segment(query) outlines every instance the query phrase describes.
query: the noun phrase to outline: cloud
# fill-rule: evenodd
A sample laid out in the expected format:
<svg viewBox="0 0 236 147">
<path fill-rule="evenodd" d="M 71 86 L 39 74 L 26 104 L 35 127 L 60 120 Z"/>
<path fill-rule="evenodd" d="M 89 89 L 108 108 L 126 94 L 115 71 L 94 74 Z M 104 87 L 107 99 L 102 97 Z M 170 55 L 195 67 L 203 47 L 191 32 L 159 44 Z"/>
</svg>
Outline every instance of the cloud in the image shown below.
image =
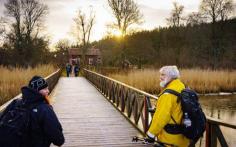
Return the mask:
<svg viewBox="0 0 236 147">
<path fill-rule="evenodd" d="M 169 10 L 165 9 L 160 9 L 154 8 L 144 5 L 140 5 L 140 10 L 144 17 L 144 21 L 145 21 L 143 25 L 144 26 L 148 27 L 149 28 L 154 28 L 158 26 L 164 26 L 166 23 L 165 18 L 166 20 L 166 16 L 167 18 L 170 12 Z"/>
<path fill-rule="evenodd" d="M 6 1 L 7 0 L 1 0 L 0 3 L 0 16 L 3 16 L 4 14 L 5 7 L 4 4 Z"/>
<path fill-rule="evenodd" d="M 52 42 L 55 43 L 58 39 L 70 37 L 70 32 L 72 31 L 72 27 L 74 24 L 73 18 L 75 18 L 77 10 L 80 9 L 85 13 L 89 12 L 89 10 L 94 9 L 94 10 L 96 14 L 96 22 L 92 31 L 91 37 L 92 41 L 94 39 L 100 39 L 103 33 L 104 25 L 103 27 L 103 22 L 107 20 L 105 19 L 110 17 L 103 17 L 106 12 L 104 14 L 104 7 L 103 7 L 105 0 L 86 0 L 88 1 L 80 0 L 52 0 L 48 0 L 47 3 L 50 12 L 47 18 L 46 22 L 48 26 L 47 29 L 50 34 L 52 34 Z M 97 32 L 95 33 L 92 32 Z"/>
<path fill-rule="evenodd" d="M 96 16 L 96 22 L 92 31 L 91 38 L 92 40 L 96 39 L 96 40 L 100 39 L 105 34 L 106 30 L 106 24 L 115 20 L 107 3 L 107 0 L 40 0 L 44 3 L 49 6 L 49 13 L 46 17 L 45 21 L 45 25 L 47 26 L 48 33 L 50 33 L 54 42 L 59 38 L 64 38 L 68 37 L 68 32 L 70 32 L 73 24 L 74 24 L 73 19 L 76 15 L 76 11 L 80 8 L 84 12 L 89 12 L 92 8 L 95 12 Z M 171 9 L 173 8 L 173 4 L 172 4 L 174 0 L 137 0 L 140 10 L 144 17 L 144 22 L 140 27 L 147 29 L 151 29 L 155 28 L 159 26 L 166 26 L 166 18 L 170 16 Z M 184 5 L 184 15 L 193 11 L 197 11 L 201 0 L 175 0 L 180 4 Z M 5 8 L 4 9 L 4 4 L 7 0 L 0 0 L 0 16 L 4 16 L 3 12 Z M 234 0 L 234 6 L 236 9 L 236 0 Z"/>
</svg>

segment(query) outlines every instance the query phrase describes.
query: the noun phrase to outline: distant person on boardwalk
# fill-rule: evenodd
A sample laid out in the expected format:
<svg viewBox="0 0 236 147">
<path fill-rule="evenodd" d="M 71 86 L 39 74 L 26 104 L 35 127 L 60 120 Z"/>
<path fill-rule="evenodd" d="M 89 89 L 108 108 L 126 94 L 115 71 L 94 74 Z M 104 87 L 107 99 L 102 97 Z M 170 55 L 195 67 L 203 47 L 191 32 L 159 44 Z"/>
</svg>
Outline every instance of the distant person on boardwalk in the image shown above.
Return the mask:
<svg viewBox="0 0 236 147">
<path fill-rule="evenodd" d="M 68 62 L 66 65 L 66 72 L 68 78 L 71 72 L 72 68 L 72 67 Z"/>
<path fill-rule="evenodd" d="M 79 73 L 80 68 L 78 64 L 77 63 L 74 67 L 74 73 L 75 77 L 77 77 Z"/>
<path fill-rule="evenodd" d="M 69 73 L 72 74 L 72 70 L 73 68 L 72 64 L 69 64 Z"/>
<path fill-rule="evenodd" d="M 0 145 L 2 147 L 49 147 L 51 143 L 57 146 L 61 146 L 64 142 L 64 136 L 62 131 L 62 127 L 51 105 L 49 97 L 48 98 L 49 93 L 48 84 L 42 77 L 38 76 L 34 76 L 29 82 L 28 86 L 22 87 L 21 92 L 22 90 L 22 99 L 18 100 L 18 102 L 13 101 L 6 109 L 5 111 L 14 110 L 18 111 L 10 111 L 18 113 L 22 112 L 26 115 L 26 113 L 18 109 L 14 109 L 11 107 L 27 108 L 27 112 L 27 117 L 23 117 L 20 119 L 14 121 L 19 122 L 14 124 L 17 126 L 10 132 L 19 131 L 13 136 L 12 134 L 11 139 L 5 137 L 10 135 L 1 136 L 0 142 L 6 142 Z M 27 118 L 26 125 L 24 129 L 22 127 L 22 125 L 20 130 L 15 129 L 20 126 L 17 125 L 21 123 Z M 1 117 L 1 122 L 5 115 L 4 111 Z M 23 107 L 19 107 L 19 101 Z M 24 133 L 20 133 L 21 131 L 24 130 Z M 2 140 L 3 137 L 6 140 Z M 11 141 L 5 141 L 8 139 Z"/>
<path fill-rule="evenodd" d="M 177 102 L 177 96 L 167 93 L 165 93 L 161 95 L 158 99 L 156 107 L 157 107 L 153 117 L 152 122 L 148 131 L 145 140 L 150 143 L 155 141 L 155 137 L 162 142 L 163 142 L 175 145 L 181 147 L 188 147 L 191 141 L 182 134 L 176 134 L 168 133 L 165 127 L 168 124 L 181 124 L 183 113 L 181 109 L 181 104 Z M 180 81 L 179 77 L 180 77 L 179 71 L 176 66 L 165 66 L 160 69 L 160 85 L 162 88 L 162 92 L 166 89 L 171 89 L 180 92 L 185 88 L 184 84 Z"/>
</svg>

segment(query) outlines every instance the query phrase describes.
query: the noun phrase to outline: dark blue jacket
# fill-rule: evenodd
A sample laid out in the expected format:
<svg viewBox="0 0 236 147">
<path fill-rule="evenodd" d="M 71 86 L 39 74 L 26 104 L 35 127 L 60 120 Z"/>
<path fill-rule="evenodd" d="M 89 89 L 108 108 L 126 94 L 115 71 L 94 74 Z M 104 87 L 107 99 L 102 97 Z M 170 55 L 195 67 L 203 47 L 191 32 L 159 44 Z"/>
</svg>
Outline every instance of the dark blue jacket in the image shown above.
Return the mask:
<svg viewBox="0 0 236 147">
<path fill-rule="evenodd" d="M 64 138 L 62 130 L 62 127 L 51 105 L 50 105 L 46 102 L 44 97 L 39 93 L 27 87 L 24 87 L 20 90 L 22 90 L 23 101 L 27 104 L 33 105 L 38 104 L 32 109 L 31 113 L 30 134 L 31 138 L 27 144 L 23 146 L 27 147 L 49 147 L 52 142 L 54 145 L 61 146 L 64 142 Z"/>
</svg>

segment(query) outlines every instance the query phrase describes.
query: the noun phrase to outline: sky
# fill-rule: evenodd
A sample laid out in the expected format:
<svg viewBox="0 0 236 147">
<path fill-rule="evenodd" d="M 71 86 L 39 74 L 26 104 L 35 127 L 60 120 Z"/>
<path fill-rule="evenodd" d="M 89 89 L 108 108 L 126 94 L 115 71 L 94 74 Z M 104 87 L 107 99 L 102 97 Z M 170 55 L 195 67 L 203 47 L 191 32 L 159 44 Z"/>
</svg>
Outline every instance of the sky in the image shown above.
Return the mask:
<svg viewBox="0 0 236 147">
<path fill-rule="evenodd" d="M 51 42 L 51 48 L 59 39 L 64 39 L 75 40 L 72 36 L 72 27 L 75 25 L 73 19 L 76 15 L 77 10 L 80 9 L 87 14 L 92 8 L 95 13 L 96 17 L 95 24 L 92 31 L 91 37 L 91 41 L 102 39 L 103 36 L 106 35 L 107 31 L 106 25 L 110 23 L 115 21 L 115 20 L 109 7 L 106 0 L 42 0 L 40 1 L 48 5 L 49 9 L 49 13 L 45 19 L 45 27 L 47 34 L 50 38 Z M 173 7 L 173 2 L 175 1 L 180 4 L 184 6 L 184 16 L 191 12 L 195 12 L 198 11 L 199 5 L 201 0 L 135 0 L 140 8 L 140 11 L 143 15 L 143 23 L 139 27 L 139 29 L 151 30 L 160 26 L 166 26 L 166 18 L 170 16 L 171 10 Z M 4 6 L 4 2 L 7 0 L 0 0 L 0 16 L 3 16 Z"/>
</svg>

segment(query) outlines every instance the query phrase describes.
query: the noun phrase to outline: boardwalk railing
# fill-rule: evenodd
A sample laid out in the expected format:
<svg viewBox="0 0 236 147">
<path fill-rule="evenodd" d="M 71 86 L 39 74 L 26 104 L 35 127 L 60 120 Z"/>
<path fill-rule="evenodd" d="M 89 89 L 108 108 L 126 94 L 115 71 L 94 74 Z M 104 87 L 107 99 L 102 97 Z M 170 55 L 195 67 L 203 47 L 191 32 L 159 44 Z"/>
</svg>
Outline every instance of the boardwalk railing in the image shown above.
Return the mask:
<svg viewBox="0 0 236 147">
<path fill-rule="evenodd" d="M 144 135 L 147 131 L 149 127 L 151 120 L 153 114 L 152 111 L 154 107 L 153 105 L 158 98 L 155 96 L 135 88 L 113 79 L 97 73 L 84 69 L 85 76 L 90 82 L 94 84 L 99 91 L 126 117 L 128 121 L 129 121 Z M 205 142 L 206 147 L 217 147 L 217 138 L 223 147 L 227 147 L 228 145 L 220 128 L 220 126 L 228 127 L 229 128 L 236 129 L 236 125 L 227 123 L 208 117 L 207 118 L 207 125 L 205 137 L 206 137 Z"/>
<path fill-rule="evenodd" d="M 57 71 L 51 74 L 44 79 L 48 82 L 49 86 L 49 89 L 51 92 L 57 83 L 59 79 L 61 74 L 61 70 L 59 68 Z M 22 94 L 20 94 L 18 95 L 5 103 L 1 106 L 0 107 L 0 112 L 4 110 L 7 106 L 7 105 L 11 103 L 14 99 L 21 98 Z"/>
<path fill-rule="evenodd" d="M 217 147 L 217 139 L 218 139 L 221 146 L 223 147 L 227 147 L 229 146 L 226 141 L 224 136 L 220 128 L 220 126 L 229 128 L 234 129 L 236 129 L 236 125 L 234 124 L 227 123 L 221 120 L 216 119 L 209 117 L 207 117 L 206 135 L 206 146 L 209 147 Z"/>
</svg>

